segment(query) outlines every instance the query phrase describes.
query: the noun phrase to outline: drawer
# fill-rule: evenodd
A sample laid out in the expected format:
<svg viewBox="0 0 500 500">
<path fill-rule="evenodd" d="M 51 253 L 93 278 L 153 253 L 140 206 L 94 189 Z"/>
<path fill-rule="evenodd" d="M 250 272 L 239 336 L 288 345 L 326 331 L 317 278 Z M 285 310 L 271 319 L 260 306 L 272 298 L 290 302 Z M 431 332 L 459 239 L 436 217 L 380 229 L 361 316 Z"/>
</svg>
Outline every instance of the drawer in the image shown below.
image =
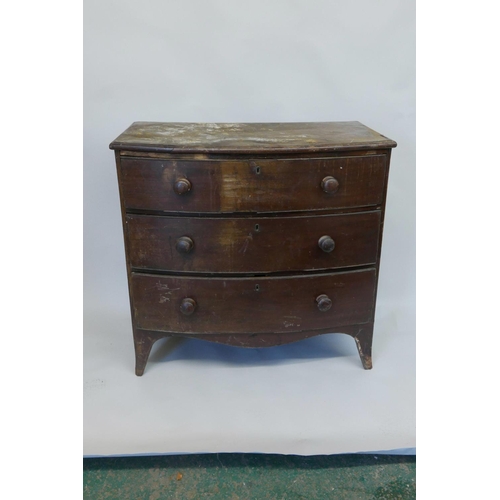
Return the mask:
<svg viewBox="0 0 500 500">
<path fill-rule="evenodd" d="M 329 269 L 374 264 L 377 258 L 380 221 L 380 210 L 350 214 L 306 216 L 230 218 L 149 216 L 127 214 L 126 219 L 126 236 L 131 268 L 200 273 L 262 273 Z"/>
<path fill-rule="evenodd" d="M 122 158 L 120 162 L 121 191 L 126 209 L 132 209 L 158 211 L 220 213 L 243 212 L 285 212 L 353 207 L 375 206 L 382 203 L 387 165 L 387 155 L 360 156 L 313 159 L 212 160 L 157 160 Z M 332 177 L 331 182 L 323 182 Z"/>
<path fill-rule="evenodd" d="M 212 278 L 177 276 L 171 277 L 149 274 L 131 273 L 131 289 L 135 324 L 138 329 L 185 333 L 255 333 L 274 332 L 278 333 L 329 328 L 351 324 L 365 323 L 372 320 L 376 280 L 376 270 L 371 268 L 366 270 L 288 277 Z"/>
</svg>

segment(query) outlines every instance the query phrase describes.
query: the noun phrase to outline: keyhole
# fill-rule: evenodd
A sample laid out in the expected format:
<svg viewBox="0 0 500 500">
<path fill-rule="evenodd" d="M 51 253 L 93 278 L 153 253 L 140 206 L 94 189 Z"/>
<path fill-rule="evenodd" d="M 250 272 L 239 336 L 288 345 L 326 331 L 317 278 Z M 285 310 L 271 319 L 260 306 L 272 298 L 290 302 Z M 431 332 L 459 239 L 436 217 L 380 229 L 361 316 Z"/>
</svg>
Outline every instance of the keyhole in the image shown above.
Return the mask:
<svg viewBox="0 0 500 500">
<path fill-rule="evenodd" d="M 260 231 L 260 227 L 259 224 L 256 224 L 255 227 L 255 231 L 258 232 Z"/>
<path fill-rule="evenodd" d="M 257 291 L 257 293 L 260 289 L 259 284 L 256 284 L 255 287 L 255 291 Z"/>
<path fill-rule="evenodd" d="M 257 166 L 255 170 L 256 174 L 260 174 L 261 172 L 261 167 L 259 166 Z"/>
</svg>

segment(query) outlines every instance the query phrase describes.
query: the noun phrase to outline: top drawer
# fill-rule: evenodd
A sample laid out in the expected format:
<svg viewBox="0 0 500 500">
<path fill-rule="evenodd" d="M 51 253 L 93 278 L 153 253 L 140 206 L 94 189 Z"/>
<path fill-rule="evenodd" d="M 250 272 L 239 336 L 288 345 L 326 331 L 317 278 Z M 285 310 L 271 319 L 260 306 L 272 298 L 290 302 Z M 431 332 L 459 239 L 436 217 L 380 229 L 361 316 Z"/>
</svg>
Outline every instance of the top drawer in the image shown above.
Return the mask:
<svg viewBox="0 0 500 500">
<path fill-rule="evenodd" d="M 121 179 L 121 189 L 126 209 L 138 209 L 155 211 L 224 213 L 239 212 L 288 212 L 308 210 L 326 210 L 336 208 L 374 206 L 382 203 L 387 163 L 387 155 L 373 155 L 314 159 L 213 160 L 157 160 L 124 158 L 120 159 Z"/>
</svg>

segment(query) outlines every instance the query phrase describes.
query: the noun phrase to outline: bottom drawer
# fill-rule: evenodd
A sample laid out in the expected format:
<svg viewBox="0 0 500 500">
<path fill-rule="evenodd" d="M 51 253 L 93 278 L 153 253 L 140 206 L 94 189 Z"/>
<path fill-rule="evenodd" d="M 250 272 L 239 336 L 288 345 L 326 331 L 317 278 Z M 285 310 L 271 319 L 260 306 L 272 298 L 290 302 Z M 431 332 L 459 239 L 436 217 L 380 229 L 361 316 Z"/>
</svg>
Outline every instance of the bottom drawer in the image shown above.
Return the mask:
<svg viewBox="0 0 500 500">
<path fill-rule="evenodd" d="M 146 330 L 189 333 L 242 333 L 287 332 L 320 329 L 345 325 L 365 323 L 372 320 L 375 290 L 375 268 L 358 271 L 279 277 L 220 278 L 172 276 L 132 273 L 131 286 L 135 327 Z"/>
</svg>

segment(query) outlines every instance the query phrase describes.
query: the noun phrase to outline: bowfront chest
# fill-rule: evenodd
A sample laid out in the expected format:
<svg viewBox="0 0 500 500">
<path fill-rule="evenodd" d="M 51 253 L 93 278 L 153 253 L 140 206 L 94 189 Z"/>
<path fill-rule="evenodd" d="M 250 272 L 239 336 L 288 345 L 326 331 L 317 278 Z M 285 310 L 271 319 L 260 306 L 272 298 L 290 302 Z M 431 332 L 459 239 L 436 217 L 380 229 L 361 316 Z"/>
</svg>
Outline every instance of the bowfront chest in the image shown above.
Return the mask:
<svg viewBox="0 0 500 500">
<path fill-rule="evenodd" d="M 109 146 L 115 153 L 121 203 L 136 362 L 136 375 L 142 375 L 153 343 L 162 337 L 181 336 L 245 347 L 262 347 L 279 345 L 326 333 L 344 333 L 354 337 L 364 369 L 370 369 L 373 326 L 385 204 L 391 150 L 397 143 L 356 122 L 231 124 L 135 122 Z"/>
</svg>

